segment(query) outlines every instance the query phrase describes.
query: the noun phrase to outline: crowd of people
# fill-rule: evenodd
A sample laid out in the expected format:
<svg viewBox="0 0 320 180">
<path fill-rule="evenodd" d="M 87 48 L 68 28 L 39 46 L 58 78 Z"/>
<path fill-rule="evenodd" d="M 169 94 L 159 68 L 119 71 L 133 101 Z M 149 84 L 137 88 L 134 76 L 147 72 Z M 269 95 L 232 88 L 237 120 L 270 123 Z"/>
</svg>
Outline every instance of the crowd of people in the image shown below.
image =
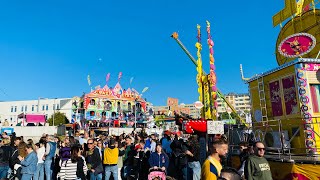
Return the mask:
<svg viewBox="0 0 320 180">
<path fill-rule="evenodd" d="M 143 132 L 138 133 L 134 132 L 117 136 L 108 135 L 103 133 L 97 136 L 93 130 L 82 132 L 78 131 L 62 137 L 44 134 L 36 144 L 30 138 L 26 141 L 21 137 L 16 137 L 14 133 L 10 136 L 3 132 L 0 150 L 0 179 L 7 178 L 12 179 L 12 177 L 23 180 L 54 180 L 58 179 L 65 180 L 84 180 L 135 179 L 147 180 L 153 172 L 160 172 L 160 175 L 154 178 L 156 180 L 161 178 L 161 173 L 165 175 L 167 179 L 188 180 L 225 179 L 229 180 L 246 179 L 248 180 L 259 179 L 267 180 L 272 179 L 269 165 L 263 156 L 265 149 L 263 143 L 257 142 L 253 145 L 249 145 L 245 143 L 240 144 L 241 153 L 240 157 L 242 165 L 239 170 L 223 167 L 223 162 L 228 152 L 228 141 L 224 138 L 215 139 L 209 147 L 209 156 L 203 163 L 202 168 L 200 161 L 200 146 L 197 136 L 190 136 L 188 140 L 183 139 L 174 134 L 165 134 L 161 139 L 155 134 L 148 135 Z"/>
</svg>

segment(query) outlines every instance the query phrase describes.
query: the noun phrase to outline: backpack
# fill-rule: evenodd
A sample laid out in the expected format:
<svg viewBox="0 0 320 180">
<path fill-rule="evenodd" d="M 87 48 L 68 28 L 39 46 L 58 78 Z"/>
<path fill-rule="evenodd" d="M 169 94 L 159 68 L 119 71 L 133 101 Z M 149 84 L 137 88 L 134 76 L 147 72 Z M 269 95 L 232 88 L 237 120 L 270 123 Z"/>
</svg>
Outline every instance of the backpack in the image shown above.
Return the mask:
<svg viewBox="0 0 320 180">
<path fill-rule="evenodd" d="M 173 155 L 175 168 L 176 167 L 178 168 L 181 169 L 187 165 L 187 157 L 184 153 L 177 151 L 173 151 L 172 153 Z"/>
</svg>

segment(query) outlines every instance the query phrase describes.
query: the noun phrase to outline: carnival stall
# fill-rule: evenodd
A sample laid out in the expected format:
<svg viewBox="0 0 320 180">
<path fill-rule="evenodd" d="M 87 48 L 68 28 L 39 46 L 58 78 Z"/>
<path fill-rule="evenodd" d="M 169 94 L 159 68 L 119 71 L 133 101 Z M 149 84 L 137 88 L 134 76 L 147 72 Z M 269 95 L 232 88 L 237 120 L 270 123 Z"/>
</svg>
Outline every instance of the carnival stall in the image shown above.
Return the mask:
<svg viewBox="0 0 320 180">
<path fill-rule="evenodd" d="M 77 97 L 73 98 L 73 122 L 78 122 L 82 120 L 91 121 L 95 121 L 101 123 L 106 123 L 110 126 L 119 127 L 133 127 L 135 122 L 141 124 L 145 123 L 150 119 L 149 116 L 153 113 L 151 108 L 147 107 L 150 105 L 134 88 L 123 89 L 119 82 L 112 88 L 109 88 L 107 85 L 102 88 L 97 88 L 89 93 L 85 94 L 81 98 Z"/>
<path fill-rule="evenodd" d="M 317 179 L 320 177 L 319 166 L 320 161 L 319 157 L 320 149 L 320 81 L 320 60 L 318 59 L 320 46 L 316 41 L 320 41 L 320 36 L 318 32 L 319 26 L 320 11 L 315 6 L 314 1 L 310 0 L 296 2 L 295 0 L 286 2 L 286 7 L 273 17 L 274 26 L 281 25 L 281 30 L 278 37 L 276 45 L 276 56 L 279 66 L 269 71 L 244 80 L 249 85 L 249 89 L 252 101 L 253 126 L 253 130 L 254 139 L 262 141 L 267 145 L 267 158 L 270 162 L 272 173 L 274 179 Z M 293 17 L 282 27 L 281 23 L 289 17 Z"/>
</svg>

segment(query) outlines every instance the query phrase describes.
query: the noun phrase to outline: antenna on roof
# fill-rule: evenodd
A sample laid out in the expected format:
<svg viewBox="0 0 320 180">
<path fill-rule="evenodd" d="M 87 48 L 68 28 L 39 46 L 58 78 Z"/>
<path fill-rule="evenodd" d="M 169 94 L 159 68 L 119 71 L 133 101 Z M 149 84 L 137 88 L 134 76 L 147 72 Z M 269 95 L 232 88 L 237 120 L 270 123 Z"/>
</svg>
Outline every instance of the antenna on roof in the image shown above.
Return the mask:
<svg viewBox="0 0 320 180">
<path fill-rule="evenodd" d="M 240 64 L 240 71 L 241 77 L 243 81 L 247 81 L 251 78 L 244 78 L 243 69 L 242 68 L 242 64 Z"/>
<path fill-rule="evenodd" d="M 317 60 L 320 54 L 320 51 L 319 51 L 316 57 Z"/>
</svg>

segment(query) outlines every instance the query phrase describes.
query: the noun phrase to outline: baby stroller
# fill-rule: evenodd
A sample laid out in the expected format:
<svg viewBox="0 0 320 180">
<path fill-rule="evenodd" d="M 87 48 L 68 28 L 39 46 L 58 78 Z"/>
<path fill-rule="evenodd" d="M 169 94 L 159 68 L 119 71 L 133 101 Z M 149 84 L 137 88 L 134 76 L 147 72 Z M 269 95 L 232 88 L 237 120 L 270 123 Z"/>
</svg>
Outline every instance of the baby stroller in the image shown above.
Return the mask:
<svg viewBox="0 0 320 180">
<path fill-rule="evenodd" d="M 159 168 L 157 169 L 150 169 L 148 177 L 148 180 L 166 180 L 166 175 L 164 171 L 163 171 Z"/>
<path fill-rule="evenodd" d="M 13 172 L 12 172 L 9 174 L 7 179 L 11 180 L 15 180 L 21 178 L 20 175 L 21 177 L 20 171 L 21 173 L 21 165 L 19 164 L 15 164 L 14 167 Z"/>
</svg>

